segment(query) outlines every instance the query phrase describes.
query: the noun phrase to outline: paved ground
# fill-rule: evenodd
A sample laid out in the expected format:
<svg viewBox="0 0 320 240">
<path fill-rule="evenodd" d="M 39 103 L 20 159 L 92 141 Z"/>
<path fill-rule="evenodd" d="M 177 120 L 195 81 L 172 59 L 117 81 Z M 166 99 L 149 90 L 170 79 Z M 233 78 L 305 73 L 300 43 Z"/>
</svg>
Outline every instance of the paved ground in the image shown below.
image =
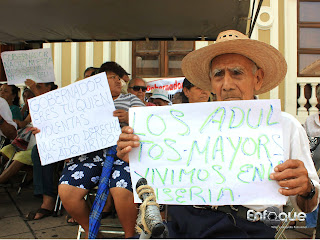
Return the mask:
<svg viewBox="0 0 320 240">
<path fill-rule="evenodd" d="M 22 189 L 21 193 L 17 196 L 17 184 L 12 185 L 0 185 L 0 239 L 73 239 L 77 238 L 78 226 L 70 226 L 66 224 L 66 214 L 64 211 L 62 216 L 54 217 L 51 216 L 41 220 L 33 221 L 25 221 L 24 216 L 30 211 L 39 208 L 41 203 L 41 199 L 34 197 L 32 193 L 32 184 Z M 284 232 L 287 238 L 302 239 L 307 239 L 312 237 L 312 229 L 306 229 L 300 222 L 295 229 L 288 229 Z M 103 224 L 119 225 L 118 219 L 112 219 L 111 217 L 103 220 Z M 124 235 L 114 234 L 105 234 L 106 238 L 122 238 Z M 118 228 L 112 228 L 108 227 L 107 230 L 114 230 L 118 231 L 122 229 Z"/>
<path fill-rule="evenodd" d="M 30 211 L 38 209 L 41 204 L 41 199 L 33 196 L 32 184 L 29 186 L 22 189 L 21 193 L 17 196 L 17 183 L 12 186 L 8 184 L 9 185 L 0 185 L 0 239 L 73 239 L 77 238 L 78 226 L 71 226 L 66 224 L 66 212 L 62 211 L 62 216 L 53 217 L 51 216 L 40 220 L 30 221 L 25 221 L 24 216 Z M 119 226 L 119 221 L 110 217 L 102 221 L 103 224 L 106 224 Z M 122 238 L 124 235 L 114 234 L 104 234 L 108 238 Z M 120 227 L 114 228 L 109 227 L 106 229 L 111 230 L 122 231 Z M 83 239 L 84 234 L 82 234 Z"/>
</svg>

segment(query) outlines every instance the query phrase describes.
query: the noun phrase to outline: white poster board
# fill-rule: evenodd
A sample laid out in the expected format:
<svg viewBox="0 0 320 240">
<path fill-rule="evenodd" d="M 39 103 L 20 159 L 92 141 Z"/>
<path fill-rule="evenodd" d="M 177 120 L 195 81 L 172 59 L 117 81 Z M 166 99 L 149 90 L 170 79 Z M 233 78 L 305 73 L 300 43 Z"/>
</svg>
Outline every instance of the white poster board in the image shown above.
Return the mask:
<svg viewBox="0 0 320 240">
<path fill-rule="evenodd" d="M 148 82 L 147 83 L 147 93 L 151 93 L 154 89 L 163 89 L 167 91 L 169 92 L 167 93 L 172 95 L 176 93 L 177 92 L 181 92 L 183 87 L 183 83 L 184 77 L 177 77 L 175 78 L 170 78 L 160 79 Z"/>
<path fill-rule="evenodd" d="M 130 124 L 134 129 L 134 133 L 140 137 L 140 147 L 133 150 L 129 155 L 132 183 L 134 189 L 139 178 L 144 177 L 154 189 L 158 203 L 165 204 L 204 205 L 277 205 L 286 203 L 286 197 L 278 193 L 278 183 L 268 178 L 276 165 L 283 162 L 283 151 L 280 103 L 280 100 L 250 100 L 248 101 L 240 101 L 181 104 L 171 106 L 138 108 L 130 108 L 129 113 Z M 135 202 L 140 201 L 134 190 Z"/>
<path fill-rule="evenodd" d="M 25 79 L 30 79 L 36 82 L 55 82 L 55 78 L 54 73 L 51 49 L 46 48 L 44 49 L 27 50 L 15 51 L 10 51 L 2 52 L 1 56 L 7 79 L 8 84 L 15 84 L 24 83 Z"/>
<path fill-rule="evenodd" d="M 36 139 L 42 166 L 55 162 L 102 149 L 115 145 L 121 132 L 119 122 L 117 117 L 113 117 L 113 112 L 115 109 L 113 100 L 110 91 L 107 78 L 105 73 L 101 73 L 56 90 L 55 90 L 28 100 L 33 126 L 40 129 L 40 133 L 36 134 Z"/>
</svg>

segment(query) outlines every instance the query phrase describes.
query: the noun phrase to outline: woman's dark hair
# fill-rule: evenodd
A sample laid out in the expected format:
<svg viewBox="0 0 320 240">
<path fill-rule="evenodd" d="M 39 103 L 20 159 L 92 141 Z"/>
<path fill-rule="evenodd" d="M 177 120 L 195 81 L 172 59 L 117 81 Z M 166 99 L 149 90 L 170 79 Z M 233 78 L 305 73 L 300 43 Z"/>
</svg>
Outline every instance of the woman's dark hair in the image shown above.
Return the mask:
<svg viewBox="0 0 320 240">
<path fill-rule="evenodd" d="M 26 92 L 30 92 L 34 97 L 36 95 L 32 92 L 30 88 L 26 87 L 24 87 L 22 95 L 23 97 Z"/>
<path fill-rule="evenodd" d="M 183 88 L 184 88 L 190 89 L 195 86 L 185 78 L 183 82 Z M 189 100 L 184 93 L 184 91 L 182 91 L 181 95 L 182 99 L 182 103 L 189 103 Z"/>
<path fill-rule="evenodd" d="M 20 103 L 19 92 L 20 90 L 17 86 L 13 85 L 8 85 L 11 89 L 13 95 L 15 95 L 13 102 L 13 105 L 20 106 L 19 101 Z"/>
<path fill-rule="evenodd" d="M 102 64 L 99 69 L 99 73 L 104 72 L 112 72 L 116 73 L 121 79 L 124 75 L 131 75 L 125 71 L 118 63 L 111 61 L 109 61 Z"/>
<path fill-rule="evenodd" d="M 54 90 L 58 88 L 58 86 L 53 82 L 49 82 L 44 84 L 47 86 L 49 86 L 50 84 L 51 90 Z"/>
<path fill-rule="evenodd" d="M 183 82 L 183 88 L 184 88 L 190 89 L 196 85 L 193 84 L 185 78 Z M 185 95 L 183 91 L 182 92 L 182 103 L 189 103 L 189 101 L 187 97 Z M 209 95 L 208 102 L 210 102 L 210 97 Z"/>
<path fill-rule="evenodd" d="M 88 67 L 84 72 L 84 76 L 87 71 L 92 71 L 91 75 L 89 76 L 92 76 L 98 73 L 99 68 L 93 67 Z"/>
<path fill-rule="evenodd" d="M 194 84 L 193 84 L 185 78 L 183 82 L 183 88 L 192 89 L 190 88 L 194 87 Z"/>
</svg>

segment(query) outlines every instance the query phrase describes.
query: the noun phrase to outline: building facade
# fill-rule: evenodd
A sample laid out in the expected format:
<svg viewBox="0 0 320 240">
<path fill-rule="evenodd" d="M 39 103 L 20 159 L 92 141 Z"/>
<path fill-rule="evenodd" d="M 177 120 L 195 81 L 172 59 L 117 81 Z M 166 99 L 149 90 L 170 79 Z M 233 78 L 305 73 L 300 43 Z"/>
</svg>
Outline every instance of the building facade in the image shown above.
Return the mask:
<svg viewBox="0 0 320 240">
<path fill-rule="evenodd" d="M 259 99 L 281 99 L 282 110 L 295 116 L 302 124 L 308 115 L 318 112 L 316 93 L 316 89 L 320 80 L 320 14 L 320 0 L 264 0 L 254 29 L 250 38 L 265 42 L 275 47 L 284 55 L 288 65 L 288 70 L 285 80 L 276 88 L 267 93 L 260 95 Z M 123 41 L 101 42 L 77 42 L 47 43 L 43 44 L 43 48 L 51 48 L 53 57 L 56 83 L 60 87 L 66 86 L 83 77 L 84 70 L 90 66 L 98 67 L 106 61 L 116 61 L 133 77 L 137 76 L 142 77 L 147 81 L 168 77 L 182 76 L 180 68 L 182 57 L 191 51 L 213 43 L 205 40 L 184 42 L 173 39 L 169 41 L 150 41 L 146 38 L 146 41 L 135 42 Z M 255 10 L 259 1 L 250 0 L 251 4 L 256 3 Z"/>
</svg>

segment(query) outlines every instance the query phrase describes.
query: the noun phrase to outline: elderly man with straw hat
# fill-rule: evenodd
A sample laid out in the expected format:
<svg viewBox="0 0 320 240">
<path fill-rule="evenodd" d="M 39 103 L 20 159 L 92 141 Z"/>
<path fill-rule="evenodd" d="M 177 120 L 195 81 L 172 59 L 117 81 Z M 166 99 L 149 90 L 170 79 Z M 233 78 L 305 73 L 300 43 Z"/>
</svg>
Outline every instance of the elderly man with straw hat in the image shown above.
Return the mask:
<svg viewBox="0 0 320 240">
<path fill-rule="evenodd" d="M 194 85 L 206 90 L 210 90 L 215 93 L 218 101 L 243 100 L 253 100 L 255 95 L 267 92 L 277 86 L 285 77 L 287 68 L 286 61 L 279 51 L 271 46 L 260 41 L 252 40 L 240 32 L 233 30 L 229 30 L 219 34 L 216 43 L 190 53 L 182 60 L 182 70 L 186 78 Z M 169 210 L 172 220 L 169 225 L 169 235 L 173 238 L 274 238 L 275 228 L 265 222 L 248 219 L 247 214 L 250 209 L 261 213 L 266 210 L 270 210 L 272 206 L 259 205 L 259 206 L 245 205 L 247 206 L 221 206 L 213 208 L 209 206 L 169 206 Z M 297 211 L 310 212 L 318 206 L 319 179 L 311 159 L 306 133 L 299 122 L 293 117 L 286 113 L 281 113 L 281 117 L 283 137 L 284 157 L 286 161 L 274 168 L 274 172 L 270 174 L 270 179 L 277 181 L 279 185 L 279 192 L 288 197 Z M 129 161 L 128 154 L 134 147 L 139 147 L 139 137 L 133 134 L 133 129 L 129 127 L 124 127 L 118 141 L 117 156 L 125 161 Z"/>
</svg>

